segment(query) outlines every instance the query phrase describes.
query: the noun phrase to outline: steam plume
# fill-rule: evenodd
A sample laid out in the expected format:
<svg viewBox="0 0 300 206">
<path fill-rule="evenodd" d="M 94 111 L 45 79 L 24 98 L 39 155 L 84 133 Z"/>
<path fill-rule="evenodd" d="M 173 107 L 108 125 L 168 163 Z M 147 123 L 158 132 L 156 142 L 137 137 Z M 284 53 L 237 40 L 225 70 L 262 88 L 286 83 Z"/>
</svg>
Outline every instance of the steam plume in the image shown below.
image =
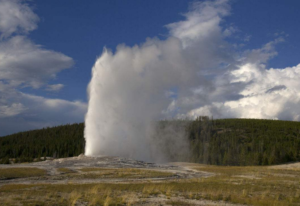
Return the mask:
<svg viewBox="0 0 300 206">
<path fill-rule="evenodd" d="M 163 41 L 156 38 L 147 40 L 144 44 L 130 48 L 124 45 L 118 46 L 115 53 L 105 49 L 93 68 L 93 76 L 88 88 L 89 94 L 89 106 L 86 118 L 85 136 L 86 140 L 86 155 L 96 155 L 100 154 L 124 156 L 147 160 L 155 160 L 163 158 L 161 152 L 157 150 L 156 144 L 152 141 L 154 121 L 166 117 L 173 117 L 176 113 L 171 103 L 176 101 L 176 99 L 189 93 L 191 88 L 199 84 L 200 77 L 197 73 L 202 68 L 214 65 L 217 57 L 221 55 L 217 45 L 221 42 L 219 25 L 220 17 L 225 13 L 218 4 L 226 4 L 225 0 L 207 4 L 195 5 L 194 10 L 186 14 L 188 20 L 168 25 L 172 36 Z M 208 28 L 213 36 L 206 33 Z M 207 50 L 209 43 L 214 45 Z M 208 9 L 214 11 L 205 14 Z M 207 29 L 201 29 L 204 25 Z"/>
<path fill-rule="evenodd" d="M 299 81 L 289 81 L 292 77 L 286 73 L 293 72 L 299 80 L 299 67 L 284 69 L 280 72 L 274 70 L 266 71 L 265 64 L 270 58 L 277 55 L 273 47 L 284 39 L 280 38 L 267 44 L 260 49 L 242 52 L 238 54 L 232 51 L 232 46 L 224 40 L 231 33 L 232 29 L 223 29 L 220 25 L 223 17 L 230 14 L 230 9 L 227 0 L 215 0 L 192 4 L 190 11 L 185 14 L 186 20 L 167 25 L 170 34 L 168 39 L 148 38 L 145 43 L 131 47 L 124 45 L 119 45 L 114 53 L 105 48 L 102 54 L 97 60 L 92 70 L 92 78 L 88 88 L 89 98 L 89 104 L 85 123 L 86 155 L 109 155 L 130 157 L 138 159 L 154 161 L 169 160 L 162 148 L 168 148 L 172 147 L 173 151 L 184 151 L 188 149 L 188 144 L 183 137 L 184 132 L 177 132 L 172 128 L 167 128 L 165 132 L 161 132 L 159 138 L 152 139 L 155 134 L 155 122 L 160 119 L 170 118 L 193 117 L 200 115 L 211 115 L 215 117 L 239 117 L 278 118 L 280 113 L 284 111 L 283 107 L 276 106 L 277 110 L 263 110 L 255 111 L 255 106 L 260 104 L 262 98 L 267 97 L 271 101 L 277 98 L 281 98 L 280 104 L 288 104 L 294 94 L 299 98 L 293 98 L 291 105 L 296 105 L 300 100 L 300 94 L 290 88 L 295 86 L 300 88 Z M 299 118 L 300 116 L 294 116 L 290 112 L 289 119 Z M 283 78 L 286 85 L 280 84 L 280 78 Z M 263 105 L 269 104 L 275 108 L 274 102 L 270 102 Z M 268 81 L 263 81 L 264 77 L 268 77 Z"/>
</svg>

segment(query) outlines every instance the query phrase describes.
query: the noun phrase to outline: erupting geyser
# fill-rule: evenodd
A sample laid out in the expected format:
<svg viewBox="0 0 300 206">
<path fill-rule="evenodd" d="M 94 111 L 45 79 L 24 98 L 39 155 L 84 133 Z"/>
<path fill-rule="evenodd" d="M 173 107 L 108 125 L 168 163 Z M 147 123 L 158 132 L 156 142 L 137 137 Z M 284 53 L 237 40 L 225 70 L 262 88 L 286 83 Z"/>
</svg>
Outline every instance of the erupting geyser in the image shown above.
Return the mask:
<svg viewBox="0 0 300 206">
<path fill-rule="evenodd" d="M 186 112 L 194 103 L 184 102 L 187 96 L 192 94 L 191 88 L 199 86 L 201 82 L 201 75 L 199 71 L 203 68 L 211 67 L 219 63 L 222 53 L 216 46 L 222 43 L 219 25 L 220 17 L 228 12 L 222 8 L 221 2 L 226 5 L 225 0 L 218 3 L 194 4 L 194 10 L 186 14 L 188 20 L 171 24 L 167 26 L 170 30 L 170 37 L 165 40 L 149 39 L 143 44 L 139 46 L 129 47 L 122 45 L 118 46 L 115 53 L 105 49 L 102 54 L 97 60 L 92 70 L 92 79 L 88 87 L 89 97 L 89 105 L 85 123 L 86 155 L 109 155 L 130 157 L 138 159 L 157 161 L 166 159 L 164 152 L 159 149 L 166 141 L 153 140 L 155 122 L 161 118 L 175 117 Z M 178 151 L 184 151 L 187 146 L 183 139 L 178 137 L 174 134 L 168 143 Z M 210 13 L 205 13 L 207 9 L 212 9 Z"/>
<path fill-rule="evenodd" d="M 97 60 L 92 70 L 92 78 L 88 88 L 89 98 L 88 111 L 86 115 L 84 136 L 86 140 L 85 154 L 89 156 L 96 155 L 107 155 L 128 157 L 151 161 L 161 161 L 168 160 L 170 154 L 183 154 L 190 148 L 183 132 L 174 128 L 169 127 L 164 131 L 157 133 L 156 123 L 159 119 L 194 117 L 198 115 L 205 115 L 217 118 L 231 117 L 300 120 L 299 106 L 300 102 L 300 65 L 283 69 L 267 69 L 266 64 L 276 53 L 274 47 L 277 43 L 282 42 L 284 38 L 278 38 L 266 44 L 262 48 L 243 51 L 233 51 L 234 46 L 224 40 L 233 34 L 235 29 L 230 26 L 224 29 L 220 25 L 223 17 L 229 14 L 230 8 L 226 0 L 195 2 L 189 12 L 185 14 L 186 20 L 170 24 L 166 26 L 169 30 L 169 38 L 162 40 L 157 38 L 147 39 L 145 43 L 131 47 L 119 45 L 115 52 L 104 49 L 102 55 Z"/>
<path fill-rule="evenodd" d="M 93 76 L 89 86 L 89 107 L 86 119 L 85 138 L 86 136 L 86 155 L 96 155 L 101 154 L 123 156 L 146 160 L 153 160 L 157 158 L 163 158 L 162 151 L 158 151 L 156 145 L 160 142 L 153 142 L 152 136 L 154 131 L 155 121 L 160 119 L 167 115 L 168 111 L 166 111 L 173 97 L 166 93 L 176 87 L 179 92 L 189 85 L 194 81 L 196 74 L 190 71 L 183 70 L 184 66 L 181 54 L 182 48 L 180 41 L 174 38 L 171 38 L 165 41 L 150 40 L 140 47 L 129 48 L 124 46 L 119 46 L 115 54 L 104 49 L 102 56 L 97 61 L 93 69 Z"/>
</svg>

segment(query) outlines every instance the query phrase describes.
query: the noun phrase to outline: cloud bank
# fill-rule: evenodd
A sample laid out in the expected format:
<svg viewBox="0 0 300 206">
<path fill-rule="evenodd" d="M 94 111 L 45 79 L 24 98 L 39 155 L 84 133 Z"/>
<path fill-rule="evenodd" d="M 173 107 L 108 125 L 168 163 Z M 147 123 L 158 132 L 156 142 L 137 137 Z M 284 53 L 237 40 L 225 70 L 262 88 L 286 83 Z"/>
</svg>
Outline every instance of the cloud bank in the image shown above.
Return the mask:
<svg viewBox="0 0 300 206">
<path fill-rule="evenodd" d="M 230 6 L 227 0 L 217 0 L 192 3 L 190 11 L 184 14 L 185 20 L 167 25 L 169 32 L 169 37 L 163 41 L 157 38 L 148 38 L 145 43 L 131 47 L 124 45 L 119 45 L 114 53 L 106 48 L 97 60 L 92 70 L 93 75 L 88 89 L 89 95 L 89 103 L 85 121 L 86 155 L 111 155 L 132 157 L 139 159 L 157 161 L 167 158 L 161 149 L 163 145 L 158 145 L 153 140 L 154 122 L 160 119 L 171 118 L 194 118 L 200 115 L 208 115 L 217 118 L 226 118 L 230 117 L 243 118 L 258 118 L 300 120 L 300 98 L 299 89 L 300 66 L 285 68 L 267 68 L 267 62 L 277 54 L 275 46 L 285 40 L 280 37 L 265 44 L 261 48 L 243 51 L 235 51 L 235 45 L 230 44 L 227 40 L 237 29 L 231 26 L 227 28 L 223 26 L 224 18 L 230 14 Z M 173 146 L 174 150 L 184 150 L 187 145 Z M 183 134 L 178 136 L 174 135 L 173 143 L 183 138 Z"/>
<path fill-rule="evenodd" d="M 24 88 L 31 88 L 57 92 L 65 86 L 62 84 L 48 84 L 48 82 L 56 77 L 57 73 L 63 70 L 71 67 L 74 63 L 73 59 L 61 53 L 43 48 L 43 46 L 34 43 L 26 36 L 29 32 L 37 28 L 39 18 L 32 10 L 26 1 L 18 0 L 0 0 L 0 129 L 0 135 L 6 135 L 14 132 L 74 122 L 81 122 L 86 111 L 86 107 L 85 103 L 79 102 L 75 102 L 57 99 L 49 99 L 39 96 L 32 95 L 19 91 Z"/>
</svg>

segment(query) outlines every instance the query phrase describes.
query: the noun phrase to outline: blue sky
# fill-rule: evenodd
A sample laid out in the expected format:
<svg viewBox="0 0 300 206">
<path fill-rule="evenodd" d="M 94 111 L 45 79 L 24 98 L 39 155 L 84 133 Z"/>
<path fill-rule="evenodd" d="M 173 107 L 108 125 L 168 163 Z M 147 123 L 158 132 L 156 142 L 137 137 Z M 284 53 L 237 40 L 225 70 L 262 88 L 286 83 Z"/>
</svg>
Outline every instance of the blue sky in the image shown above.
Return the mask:
<svg viewBox="0 0 300 206">
<path fill-rule="evenodd" d="M 185 14 L 191 10 L 191 2 L 179 0 L 155 0 L 151 1 L 133 0 L 82 1 L 78 0 L 67 1 L 55 0 L 35 0 L 31 1 L 11 0 L 0 0 L 0 18 L 8 19 L 6 23 L 0 22 L 0 45 L 0 52 L 6 59 L 6 54 L 11 55 L 13 59 L 18 57 L 10 54 L 20 50 L 17 45 L 15 50 L 9 50 L 5 45 L 12 45 L 13 39 L 27 53 L 24 44 L 42 54 L 36 59 L 27 56 L 19 60 L 18 64 L 13 60 L 0 66 L 0 83 L 3 83 L 0 95 L 0 135 L 4 135 L 19 131 L 50 126 L 83 121 L 87 106 L 87 86 L 91 78 L 91 70 L 96 60 L 102 53 L 104 47 L 110 48 L 114 52 L 118 44 L 125 44 L 131 46 L 143 44 L 148 37 L 152 38 L 156 37 L 162 40 L 170 38 L 170 30 L 165 26 L 171 23 L 185 20 Z M 222 34 L 223 40 L 229 45 L 228 49 L 233 52 L 232 58 L 255 52 L 276 39 L 281 38 L 282 43 L 274 43 L 274 48 L 270 51 L 278 55 L 268 54 L 267 60 L 261 60 L 266 68 L 284 68 L 296 66 L 300 63 L 299 56 L 300 43 L 299 38 L 300 29 L 299 25 L 300 19 L 299 7 L 300 1 L 290 0 L 250 0 L 233 0 L 228 2 L 230 14 L 221 17 L 220 26 L 224 32 L 227 28 L 230 34 Z M 13 8 L 24 8 L 17 11 L 23 13 L 24 9 L 28 12 L 20 19 L 13 18 L 13 14 L 7 13 L 4 5 Z M 17 72 L 5 71 L 13 67 Z M 285 117 L 289 119 L 298 120 L 293 117 Z M 206 105 L 197 105 L 198 109 Z M 22 60 L 27 67 L 22 67 Z M 48 55 L 46 51 L 52 51 Z M 244 115 L 237 115 L 238 118 Z M 22 22 L 22 18 L 27 20 Z M 7 95 L 7 91 L 12 91 Z M 279 118 L 275 114 L 274 118 Z"/>
<path fill-rule="evenodd" d="M 128 0 L 122 1 L 113 0 L 107 1 L 91 1 L 88 3 L 78 0 L 70 1 L 50 0 L 43 1 L 34 1 L 35 12 L 41 19 L 37 29 L 30 34 L 30 38 L 35 42 L 44 46 L 45 48 L 61 52 L 73 58 L 76 64 L 71 69 L 63 71 L 57 75 L 57 82 L 63 82 L 66 86 L 58 93 L 45 93 L 42 91 L 31 90 L 30 92 L 51 97 L 65 98 L 69 100 L 76 100 L 87 101 L 86 88 L 91 76 L 91 70 L 96 58 L 101 55 L 104 46 L 114 50 L 118 44 L 125 44 L 131 46 L 138 44 L 143 43 L 147 37 L 156 37 L 164 39 L 168 36 L 168 31 L 164 26 L 170 23 L 185 19 L 181 14 L 188 10 L 189 5 L 188 1 L 175 0 L 153 1 Z M 265 0 L 264 1 L 256 0 L 246 1 L 244 0 L 232 1 L 232 14 L 224 19 L 223 24 L 235 26 L 239 30 L 237 37 L 233 37 L 230 41 L 240 43 L 242 39 L 249 35 L 250 39 L 249 42 L 245 42 L 245 48 L 252 49 L 259 48 L 267 42 L 274 39 L 274 34 L 283 32 L 288 35 L 286 42 L 277 46 L 277 51 L 281 54 L 269 62 L 269 67 L 282 68 L 289 66 L 293 66 L 299 63 L 299 53 L 300 43 L 299 39 L 300 27 L 297 26 L 300 20 L 300 14 L 297 10 L 300 6 L 300 2 L 292 0 L 283 1 Z"/>
</svg>

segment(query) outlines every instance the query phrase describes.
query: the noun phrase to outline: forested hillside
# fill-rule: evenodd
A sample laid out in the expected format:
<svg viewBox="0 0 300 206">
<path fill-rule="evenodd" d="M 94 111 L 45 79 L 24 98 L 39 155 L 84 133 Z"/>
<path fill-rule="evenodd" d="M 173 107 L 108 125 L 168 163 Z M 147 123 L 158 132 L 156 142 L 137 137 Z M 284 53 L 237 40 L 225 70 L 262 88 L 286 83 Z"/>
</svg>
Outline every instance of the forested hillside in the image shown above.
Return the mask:
<svg viewBox="0 0 300 206">
<path fill-rule="evenodd" d="M 83 136 L 84 124 L 82 123 L 80 124 L 76 124 L 60 126 L 25 132 L 22 132 L 0 138 L 0 161 L 3 163 L 8 163 L 10 158 L 15 158 L 17 162 L 31 162 L 35 158 L 48 157 L 52 157 L 56 158 L 61 157 L 67 157 L 76 156 L 84 152 L 84 148 L 85 142 Z"/>
<path fill-rule="evenodd" d="M 300 160 L 300 122 L 268 120 L 246 119 L 234 119 L 210 120 L 206 117 L 200 117 L 191 123 L 187 129 L 189 139 L 191 146 L 191 162 L 197 162 L 218 165 L 266 165 L 277 164 Z"/>
<path fill-rule="evenodd" d="M 200 117 L 193 121 L 184 121 L 182 120 L 174 122 L 162 121 L 162 126 L 165 127 L 169 124 L 175 125 L 186 133 L 190 144 L 190 153 L 187 160 L 193 162 L 220 165 L 267 165 L 276 164 L 300 160 L 300 122 L 250 119 L 233 119 L 211 120 L 207 117 Z M 0 137 L 0 163 L 8 163 L 10 158 L 14 158 L 16 162 L 29 162 L 36 158 L 51 156 L 55 158 L 76 156 L 84 152 L 84 148 L 85 142 L 83 137 L 84 123 L 79 124 L 67 125 L 19 133 L 3 137 Z M 182 160 L 179 156 L 180 152 L 177 154 L 172 153 L 171 155 Z M 174 134 L 180 132 L 175 130 Z M 169 142 L 172 138 L 168 137 Z"/>
</svg>

